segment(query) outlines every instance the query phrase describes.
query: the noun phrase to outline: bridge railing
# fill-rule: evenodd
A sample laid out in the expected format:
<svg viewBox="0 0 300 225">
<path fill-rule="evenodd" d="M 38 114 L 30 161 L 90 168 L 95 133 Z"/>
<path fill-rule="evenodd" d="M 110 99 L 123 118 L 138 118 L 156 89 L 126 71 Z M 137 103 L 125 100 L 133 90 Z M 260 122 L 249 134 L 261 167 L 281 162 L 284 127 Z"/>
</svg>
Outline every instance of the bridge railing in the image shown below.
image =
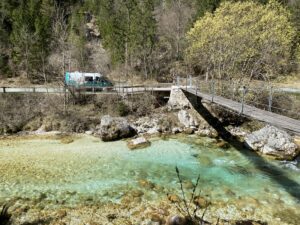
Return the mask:
<svg viewBox="0 0 300 225">
<path fill-rule="evenodd" d="M 92 93 L 111 93 L 109 92 L 120 93 L 138 92 L 149 91 L 163 91 L 170 90 L 170 89 L 173 84 L 171 83 L 155 83 L 153 84 L 141 84 L 129 85 L 127 84 L 117 85 L 110 87 L 103 87 L 83 86 L 79 87 L 71 86 L 67 86 L 45 87 L 0 87 L 0 93 L 62 93 L 66 92 L 75 93 L 87 94 Z"/>
<path fill-rule="evenodd" d="M 246 86 L 242 86 L 241 84 L 231 81 L 217 80 L 210 80 L 206 81 L 198 77 L 186 77 L 182 78 L 177 78 L 178 84 L 186 88 L 191 87 L 197 89 L 197 91 L 210 95 L 212 102 L 215 96 L 221 96 L 233 100 L 242 104 L 241 109 L 241 114 L 245 105 L 250 105 L 264 110 L 273 112 L 293 118 L 300 119 L 300 93 L 287 92 L 285 89 L 278 88 L 267 84 L 263 82 L 252 82 Z"/>
</svg>

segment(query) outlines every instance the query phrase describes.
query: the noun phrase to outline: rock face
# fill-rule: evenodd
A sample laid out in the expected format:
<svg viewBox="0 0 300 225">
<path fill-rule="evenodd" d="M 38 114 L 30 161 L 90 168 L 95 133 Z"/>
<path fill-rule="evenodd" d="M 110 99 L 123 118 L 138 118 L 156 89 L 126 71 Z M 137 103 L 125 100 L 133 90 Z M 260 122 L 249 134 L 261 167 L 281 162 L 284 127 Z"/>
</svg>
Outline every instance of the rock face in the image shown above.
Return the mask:
<svg viewBox="0 0 300 225">
<path fill-rule="evenodd" d="M 133 126 L 136 130 L 138 134 L 145 134 L 143 133 L 153 134 L 160 133 L 161 131 L 161 129 L 159 125 L 159 121 L 157 118 L 143 117 L 141 118 L 140 118 L 136 121 L 133 124 Z"/>
<path fill-rule="evenodd" d="M 96 132 L 100 137 L 103 141 L 112 141 L 130 137 L 134 136 L 136 133 L 134 129 L 130 126 L 128 122 L 125 118 L 117 117 L 112 117 L 108 115 L 106 115 L 101 118 L 101 123 L 97 132 Z"/>
<path fill-rule="evenodd" d="M 150 142 L 144 137 L 139 137 L 134 139 L 133 139 L 128 142 L 127 145 L 131 150 L 143 148 L 150 146 Z"/>
<path fill-rule="evenodd" d="M 298 147 L 293 141 L 292 137 L 284 131 L 269 125 L 265 127 L 246 136 L 245 141 L 247 146 L 256 151 L 260 151 L 264 154 L 274 156 L 279 159 L 286 159 L 290 160 L 294 158 L 298 155 L 299 151 Z"/>
<path fill-rule="evenodd" d="M 172 86 L 170 96 L 168 103 L 169 106 L 173 109 L 177 109 L 190 108 L 190 103 L 183 92 L 180 88 L 176 86 Z"/>
<path fill-rule="evenodd" d="M 178 113 L 178 118 L 179 122 L 185 126 L 186 127 L 195 127 L 199 125 L 197 121 L 193 117 L 187 110 L 180 110 Z"/>
</svg>

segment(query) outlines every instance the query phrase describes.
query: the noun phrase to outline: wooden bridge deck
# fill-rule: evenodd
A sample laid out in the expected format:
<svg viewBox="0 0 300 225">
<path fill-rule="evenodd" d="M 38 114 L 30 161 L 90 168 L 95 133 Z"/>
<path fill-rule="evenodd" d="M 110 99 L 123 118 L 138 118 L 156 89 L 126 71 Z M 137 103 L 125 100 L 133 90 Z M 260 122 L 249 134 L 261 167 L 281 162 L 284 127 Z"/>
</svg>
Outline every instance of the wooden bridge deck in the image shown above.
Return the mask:
<svg viewBox="0 0 300 225">
<path fill-rule="evenodd" d="M 154 92 L 169 92 L 171 91 L 171 87 L 159 87 L 155 86 L 155 87 L 148 86 L 142 87 L 144 86 L 138 86 L 134 87 L 114 87 L 112 90 L 108 91 L 86 91 L 82 90 L 81 92 L 87 94 L 113 94 L 122 93 L 126 94 L 131 93 Z M 64 93 L 65 91 L 63 87 L 0 87 L 0 93 L 51 93 L 55 94 Z M 65 92 L 69 92 L 67 88 Z"/>
<path fill-rule="evenodd" d="M 252 106 L 246 105 L 244 105 L 243 114 L 245 116 L 250 117 L 259 121 L 265 122 L 270 124 L 288 131 L 295 134 L 300 135 L 300 121 L 295 119 L 273 113 L 268 111 L 262 110 Z M 234 111 L 240 113 L 242 108 L 242 104 L 238 102 L 218 96 L 214 96 L 213 102 L 219 105 Z M 186 91 L 191 94 L 196 95 L 201 98 L 207 100 L 212 100 L 212 96 L 211 95 L 202 93 L 193 88 L 182 89 Z"/>
</svg>

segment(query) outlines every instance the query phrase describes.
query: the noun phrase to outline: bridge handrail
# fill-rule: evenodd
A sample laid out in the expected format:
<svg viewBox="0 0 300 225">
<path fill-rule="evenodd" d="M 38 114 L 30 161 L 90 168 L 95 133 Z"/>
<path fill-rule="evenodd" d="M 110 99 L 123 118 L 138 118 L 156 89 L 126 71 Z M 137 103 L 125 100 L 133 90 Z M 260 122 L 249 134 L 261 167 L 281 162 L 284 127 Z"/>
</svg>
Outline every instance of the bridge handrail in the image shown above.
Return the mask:
<svg viewBox="0 0 300 225">
<path fill-rule="evenodd" d="M 289 99 L 294 99 L 293 102 L 297 102 L 298 101 L 295 96 L 293 96 L 291 92 L 290 94 L 276 86 L 267 86 L 262 82 L 254 84 L 250 84 L 245 90 L 238 85 L 234 86 L 232 82 L 226 81 L 216 81 L 214 82 L 201 79 L 200 81 L 199 77 L 194 77 L 191 82 L 185 82 L 185 86 L 191 83 L 193 87 L 197 88 L 199 92 L 210 94 L 213 100 L 214 96 L 220 96 L 245 104 L 249 104 L 256 107 L 261 108 L 264 110 L 271 111 L 297 119 L 300 119 L 300 114 L 298 108 L 290 104 L 291 100 Z M 280 104 L 282 105 L 274 105 L 280 97 L 286 100 L 288 104 L 286 105 Z M 290 105 L 289 107 L 286 106 Z"/>
</svg>

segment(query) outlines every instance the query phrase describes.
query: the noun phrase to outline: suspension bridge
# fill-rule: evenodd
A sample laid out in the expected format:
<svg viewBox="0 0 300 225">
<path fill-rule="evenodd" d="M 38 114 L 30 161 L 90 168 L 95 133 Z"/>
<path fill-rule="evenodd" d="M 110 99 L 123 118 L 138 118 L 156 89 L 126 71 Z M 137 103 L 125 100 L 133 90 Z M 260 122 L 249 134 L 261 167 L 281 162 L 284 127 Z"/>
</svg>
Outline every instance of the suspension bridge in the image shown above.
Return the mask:
<svg viewBox="0 0 300 225">
<path fill-rule="evenodd" d="M 233 94 L 228 96 L 228 90 L 234 89 L 231 87 L 227 88 L 227 95 L 221 93 L 226 91 L 224 89 L 220 91 L 218 88 L 214 87 L 211 83 L 203 82 L 199 85 L 195 81 L 193 86 L 191 81 L 187 81 L 185 85 L 178 83 L 176 85 L 187 93 L 201 99 L 211 102 L 240 115 L 264 122 L 286 130 L 297 135 L 300 135 L 300 116 L 300 112 L 282 108 L 272 105 L 273 98 L 267 95 L 268 102 L 265 104 L 257 102 L 254 100 L 246 100 L 246 91 L 241 89 L 238 93 L 242 92 L 241 97 L 238 97 Z M 100 92 L 93 90 L 84 91 L 84 94 L 117 94 L 124 95 L 129 94 L 151 92 L 149 93 L 162 92 L 166 93 L 171 92 L 172 84 L 157 84 L 153 85 L 125 86 L 118 86 L 114 87 L 109 90 Z M 8 94 L 11 93 L 44 93 L 55 94 L 72 92 L 72 90 L 61 87 L 0 87 L 0 93 Z M 292 115 L 294 116 L 286 116 L 286 114 Z M 255 92 L 251 93 L 255 96 Z M 254 90 L 254 88 L 250 89 L 248 90 Z M 265 91 L 265 88 L 261 89 Z"/>
</svg>

